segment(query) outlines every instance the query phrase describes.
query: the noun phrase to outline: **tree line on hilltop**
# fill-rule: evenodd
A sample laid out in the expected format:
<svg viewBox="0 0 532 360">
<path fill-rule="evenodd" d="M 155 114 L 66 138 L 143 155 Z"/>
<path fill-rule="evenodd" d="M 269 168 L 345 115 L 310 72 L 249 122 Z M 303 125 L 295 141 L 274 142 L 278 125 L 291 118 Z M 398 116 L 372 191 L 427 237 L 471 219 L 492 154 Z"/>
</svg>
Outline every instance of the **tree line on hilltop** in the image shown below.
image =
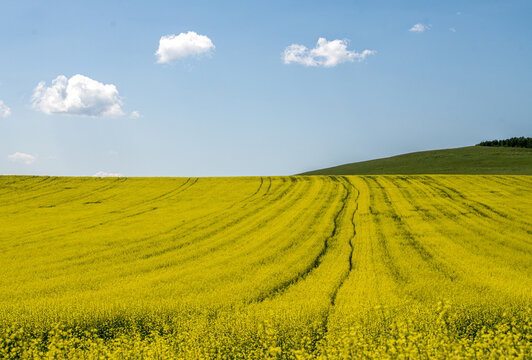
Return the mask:
<svg viewBox="0 0 532 360">
<path fill-rule="evenodd" d="M 508 139 L 500 140 L 482 141 L 475 146 L 496 146 L 509 147 L 513 147 L 532 148 L 532 137 L 513 137 Z"/>
</svg>

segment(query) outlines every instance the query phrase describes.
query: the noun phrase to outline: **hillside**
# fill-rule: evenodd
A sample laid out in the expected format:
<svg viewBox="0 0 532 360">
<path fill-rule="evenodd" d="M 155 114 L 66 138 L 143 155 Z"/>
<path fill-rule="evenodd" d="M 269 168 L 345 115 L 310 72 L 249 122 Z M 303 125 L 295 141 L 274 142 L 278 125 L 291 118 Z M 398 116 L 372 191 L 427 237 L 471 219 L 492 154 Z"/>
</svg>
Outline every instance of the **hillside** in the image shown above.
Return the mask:
<svg viewBox="0 0 532 360">
<path fill-rule="evenodd" d="M 483 176 L 414 175 L 410 176 L 318 176 L 202 178 L 92 178 L 0 176 L 0 359 L 276 359 L 487 358 L 496 351 L 521 359 L 531 353 L 529 307 L 532 302 L 531 250 L 532 176 Z"/>
<path fill-rule="evenodd" d="M 532 175 L 532 149 L 524 148 L 475 146 L 458 148 L 417 152 L 379 159 L 353 163 L 306 172 L 300 175 L 345 175 L 410 174 L 509 174 Z"/>
</svg>

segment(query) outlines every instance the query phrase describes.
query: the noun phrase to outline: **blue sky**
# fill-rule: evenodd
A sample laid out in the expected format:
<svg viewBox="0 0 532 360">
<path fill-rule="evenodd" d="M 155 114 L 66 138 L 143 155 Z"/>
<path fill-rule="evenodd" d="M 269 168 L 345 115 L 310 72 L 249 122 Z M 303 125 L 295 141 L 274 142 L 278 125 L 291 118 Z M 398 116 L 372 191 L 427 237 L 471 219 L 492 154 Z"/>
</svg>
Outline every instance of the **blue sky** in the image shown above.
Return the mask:
<svg viewBox="0 0 532 360">
<path fill-rule="evenodd" d="M 5 1 L 0 3 L 0 172 L 8 174 L 92 175 L 98 172 L 119 173 L 128 176 L 198 176 L 285 175 L 328 166 L 421 150 L 466 146 L 488 139 L 532 135 L 532 1 L 153 1 Z M 95 86 L 114 85 L 109 89 L 120 111 L 104 115 L 99 109 L 83 114 L 88 108 L 61 107 L 64 103 L 46 104 L 48 98 L 35 101 L 37 85 L 44 81 L 44 89 L 51 88 L 53 80 L 61 76 L 95 82 Z M 207 37 L 214 45 L 202 54 L 193 52 L 160 64 L 156 55 L 161 37 L 191 32 Z M 320 37 L 346 45 L 343 57 L 331 66 L 322 66 L 327 57 L 310 57 Z M 284 51 L 293 44 L 307 47 L 306 58 L 314 64 L 283 61 Z M 374 52 L 361 58 L 364 49 Z"/>
</svg>

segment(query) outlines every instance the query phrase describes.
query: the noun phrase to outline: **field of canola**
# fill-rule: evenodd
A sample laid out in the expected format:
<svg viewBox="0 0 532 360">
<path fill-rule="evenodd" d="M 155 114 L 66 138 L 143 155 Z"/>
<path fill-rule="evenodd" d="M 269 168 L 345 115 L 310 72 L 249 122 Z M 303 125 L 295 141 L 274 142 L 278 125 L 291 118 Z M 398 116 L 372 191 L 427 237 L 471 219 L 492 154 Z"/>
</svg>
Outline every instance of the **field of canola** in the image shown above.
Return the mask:
<svg viewBox="0 0 532 360">
<path fill-rule="evenodd" d="M 318 176 L 218 178 L 82 178 L 0 176 L 0 359 L 102 359 L 339 359 L 362 358 L 530 358 L 532 354 L 532 176 L 487 176 L 419 175 L 413 176 Z"/>
</svg>

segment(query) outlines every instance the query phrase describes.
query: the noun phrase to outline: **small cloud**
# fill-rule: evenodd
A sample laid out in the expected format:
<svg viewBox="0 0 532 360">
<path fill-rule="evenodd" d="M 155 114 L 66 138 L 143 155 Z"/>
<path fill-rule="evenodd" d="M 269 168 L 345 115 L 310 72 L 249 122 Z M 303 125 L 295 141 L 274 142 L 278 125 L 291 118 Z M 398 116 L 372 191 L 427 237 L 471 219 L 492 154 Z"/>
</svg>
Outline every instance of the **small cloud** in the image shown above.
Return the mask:
<svg viewBox="0 0 532 360">
<path fill-rule="evenodd" d="M 30 165 L 36 161 L 36 157 L 30 154 L 18 152 L 15 152 L 15 153 L 8 155 L 8 160 L 12 162 L 21 163 L 28 165 Z"/>
<path fill-rule="evenodd" d="M 216 48 L 210 38 L 204 35 L 200 35 L 192 31 L 176 35 L 173 34 L 162 36 L 159 42 L 159 47 L 155 54 L 158 58 L 157 63 L 169 63 L 173 60 L 187 57 L 198 56 L 205 54 L 209 54 Z"/>
<path fill-rule="evenodd" d="M 33 108 L 46 114 L 60 114 L 90 116 L 96 117 L 101 116 L 105 117 L 110 116 L 120 116 L 124 114 L 121 108 L 122 103 L 121 98 L 115 85 L 111 84 L 104 84 L 83 75 L 78 74 L 73 76 L 69 80 L 65 75 L 60 75 L 52 81 L 52 86 L 46 87 L 44 81 L 40 82 L 34 90 L 32 98 L 32 106 Z"/>
<path fill-rule="evenodd" d="M 137 119 L 142 117 L 142 116 L 139 111 L 132 111 L 130 114 L 130 118 L 133 119 Z"/>
<path fill-rule="evenodd" d="M 462 12 L 459 11 L 455 14 L 458 16 L 462 15 Z"/>
<path fill-rule="evenodd" d="M 0 101 L 0 117 L 5 118 L 6 118 L 11 115 L 11 111 L 9 107 L 1 100 Z"/>
<path fill-rule="evenodd" d="M 453 27 L 449 28 L 449 32 L 450 31 L 454 33 L 456 32 L 456 29 Z"/>
<path fill-rule="evenodd" d="M 101 171 L 99 171 L 92 176 L 95 177 L 124 177 L 124 175 L 120 173 L 113 173 Z"/>
<path fill-rule="evenodd" d="M 419 23 L 417 23 L 408 30 L 411 32 L 424 32 L 431 29 L 432 26 L 430 25 L 426 25 Z"/>
<path fill-rule="evenodd" d="M 315 47 L 309 50 L 305 45 L 293 44 L 287 47 L 283 53 L 283 60 L 285 64 L 296 63 L 307 66 L 313 66 L 334 67 L 341 63 L 347 62 L 362 61 L 369 55 L 373 55 L 377 52 L 373 50 L 364 50 L 360 53 L 355 51 L 347 50 L 347 40 L 339 40 L 339 39 L 328 41 L 324 38 L 319 38 Z"/>
</svg>

